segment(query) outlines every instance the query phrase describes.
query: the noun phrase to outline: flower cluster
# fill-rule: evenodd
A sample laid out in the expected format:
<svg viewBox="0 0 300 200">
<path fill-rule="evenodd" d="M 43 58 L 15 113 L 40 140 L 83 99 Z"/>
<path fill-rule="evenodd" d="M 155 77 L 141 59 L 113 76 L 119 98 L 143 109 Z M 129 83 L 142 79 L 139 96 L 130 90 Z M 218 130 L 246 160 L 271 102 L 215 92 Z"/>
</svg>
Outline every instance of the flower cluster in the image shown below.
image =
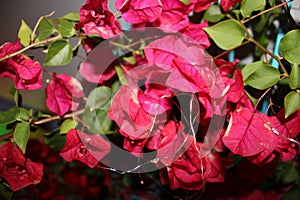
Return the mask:
<svg viewBox="0 0 300 200">
<path fill-rule="evenodd" d="M 276 55 L 259 43 L 265 41 L 269 33 L 261 28 L 269 25 L 282 16 L 271 12 L 276 8 L 287 5 L 261 0 L 255 5 L 248 0 L 222 0 L 218 2 L 211 0 L 117 0 L 113 10 L 107 0 L 86 0 L 78 14 L 71 13 L 57 19 L 41 18 L 33 31 L 27 26 L 20 29 L 20 39 L 15 43 L 6 43 L 0 47 L 0 76 L 15 80 L 12 91 L 17 107 L 0 113 L 0 140 L 6 141 L 0 147 L 0 176 L 15 191 L 41 181 L 43 166 L 24 157 L 31 134 L 39 139 L 43 138 L 46 144 L 59 151 L 59 156 L 68 162 L 78 161 L 93 169 L 110 170 L 124 174 L 135 172 L 140 173 L 158 171 L 161 182 L 168 185 L 171 190 L 182 191 L 187 190 L 202 191 L 205 197 L 222 198 L 211 191 L 225 189 L 221 193 L 223 198 L 281 198 L 283 194 L 277 194 L 273 187 L 261 189 L 258 185 L 263 181 L 269 181 L 270 173 L 289 169 L 287 173 L 276 175 L 283 185 L 292 188 L 300 185 L 300 178 L 295 160 L 299 159 L 300 106 L 299 102 L 300 94 L 299 46 L 289 43 L 300 35 L 299 30 L 291 30 L 280 42 L 280 56 Z M 24 53 L 27 49 L 43 47 L 46 54 L 45 66 L 64 65 L 77 55 L 80 44 L 85 51 L 87 57 L 83 59 L 75 77 L 50 71 Z M 48 73 L 45 88 L 47 113 L 21 107 L 19 89 L 34 90 L 42 87 L 42 69 Z M 248 65 L 231 56 L 240 47 L 251 43 L 256 46 L 254 61 Z M 277 87 L 287 87 L 283 98 L 274 102 Z M 79 38 L 76 46 L 72 47 L 69 41 L 71 37 Z M 278 67 L 270 65 L 267 54 L 278 63 Z M 256 26 L 247 26 L 248 22 L 255 19 Z M 85 183 L 83 187 L 87 188 L 86 175 L 84 181 L 78 180 L 78 184 Z M 228 192 L 240 185 L 242 189 L 232 193 Z M 251 33 L 259 35 L 258 42 Z M 95 186 L 95 191 L 99 192 L 100 188 Z M 51 127 L 42 125 L 50 123 Z M 252 171 L 254 176 L 248 176 Z M 269 9 L 260 13 L 265 8 Z"/>
</svg>

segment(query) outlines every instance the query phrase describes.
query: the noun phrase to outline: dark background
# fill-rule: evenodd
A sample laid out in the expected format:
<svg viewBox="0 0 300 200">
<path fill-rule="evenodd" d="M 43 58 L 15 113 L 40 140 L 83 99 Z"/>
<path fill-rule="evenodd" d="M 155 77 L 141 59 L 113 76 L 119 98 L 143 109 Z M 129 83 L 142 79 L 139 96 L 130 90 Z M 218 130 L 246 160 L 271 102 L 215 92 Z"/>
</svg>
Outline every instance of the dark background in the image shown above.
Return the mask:
<svg viewBox="0 0 300 200">
<path fill-rule="evenodd" d="M 52 11 L 56 11 L 53 17 L 60 17 L 69 12 L 79 12 L 80 8 L 85 2 L 85 0 L 17 0 L 2 0 L 0 6 L 0 46 L 6 42 L 14 42 L 17 40 L 18 30 L 22 19 L 33 29 L 34 25 L 41 16 L 51 13 Z M 24 99 L 24 104 L 28 106 L 33 107 L 40 109 L 45 110 L 44 95 L 44 88 L 36 91 L 21 91 Z M 4 78 L 0 78 L 0 109 L 5 110 L 9 107 L 14 106 L 11 102 L 11 97 L 9 93 L 10 88 L 14 81 Z M 58 73 L 69 72 L 71 67 L 74 69 L 74 65 L 78 65 L 78 60 L 74 59 L 68 66 L 58 67 L 51 67 L 50 71 L 57 71 Z M 40 58 L 35 58 L 38 60 Z M 40 59 L 41 62 L 44 61 Z"/>
</svg>

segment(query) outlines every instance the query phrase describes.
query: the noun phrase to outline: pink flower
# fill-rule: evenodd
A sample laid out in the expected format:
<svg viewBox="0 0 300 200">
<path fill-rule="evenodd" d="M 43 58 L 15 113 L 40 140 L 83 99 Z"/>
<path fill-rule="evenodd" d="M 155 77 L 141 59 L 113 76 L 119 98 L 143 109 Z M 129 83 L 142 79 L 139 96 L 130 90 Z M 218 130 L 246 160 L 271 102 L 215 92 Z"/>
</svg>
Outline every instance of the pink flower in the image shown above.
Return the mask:
<svg viewBox="0 0 300 200">
<path fill-rule="evenodd" d="M 188 190 L 198 190 L 202 188 L 206 181 L 206 180 L 211 172 L 211 163 L 207 156 L 200 159 L 200 155 L 197 149 L 201 149 L 201 144 L 197 142 L 196 147 L 193 142 L 188 148 L 183 155 L 182 155 L 176 160 L 167 168 L 170 184 L 171 189 L 173 190 L 178 188 L 182 188 Z"/>
<path fill-rule="evenodd" d="M 171 109 L 171 103 L 168 98 L 172 97 L 172 93 L 167 89 L 163 87 L 164 86 L 159 87 L 154 84 L 150 84 L 143 93 L 139 88 L 132 86 L 122 86 L 119 91 L 114 97 L 112 103 L 109 114 L 109 117 L 115 121 L 119 127 L 122 134 L 126 137 L 128 137 L 132 140 L 139 140 L 148 138 L 152 135 L 148 132 L 153 129 L 155 125 L 167 121 L 167 111 Z"/>
<path fill-rule="evenodd" d="M 204 48 L 206 49 L 210 46 L 210 42 L 207 33 L 203 31 L 203 27 L 204 28 L 208 26 L 208 22 L 206 21 L 200 24 L 197 24 L 189 23 L 189 25 L 184 29 L 180 31 L 182 33 L 188 36 L 194 40 L 200 45 Z"/>
<path fill-rule="evenodd" d="M 69 111 L 73 111 L 77 109 L 79 105 L 79 99 L 84 96 L 83 90 L 81 84 L 74 78 L 68 75 L 63 74 L 57 75 L 54 72 L 53 77 L 53 78 L 46 87 L 46 104 L 49 110 L 56 114 L 60 116 L 64 115 L 65 113 Z"/>
<path fill-rule="evenodd" d="M 109 117 L 116 122 L 120 129 L 119 131 L 124 137 L 124 143 L 123 147 L 127 150 L 133 153 L 141 153 L 143 150 L 143 148 L 149 138 L 156 134 L 159 130 L 159 126 L 165 122 L 168 118 L 168 114 L 172 106 L 170 99 L 173 95 L 167 88 L 153 84 L 148 84 L 144 92 L 140 89 L 136 87 L 132 86 L 121 86 L 119 92 L 114 96 L 111 107 L 109 113 Z"/>
<path fill-rule="evenodd" d="M 87 0 L 85 4 L 81 7 L 80 12 L 80 23 L 76 26 L 79 28 L 84 27 L 84 30 L 86 34 L 97 34 L 101 37 L 105 39 L 111 38 L 112 37 L 120 33 L 121 32 L 120 27 L 113 14 L 108 10 L 107 5 L 107 0 L 104 1 L 100 0 L 92 0 L 94 1 Z"/>
<path fill-rule="evenodd" d="M 181 1 L 179 0 L 171 0 L 173 1 L 165 0 L 161 0 L 162 6 L 162 10 L 161 14 L 158 19 L 153 22 L 154 27 L 158 27 L 175 31 L 179 31 L 185 28 L 189 23 L 188 15 L 192 10 L 193 6 L 192 4 L 186 5 Z"/>
<path fill-rule="evenodd" d="M 71 129 L 67 134 L 66 140 L 66 144 L 62 150 L 61 150 L 60 154 L 63 158 L 69 162 L 76 160 L 80 161 L 92 168 L 96 166 L 100 160 L 110 152 L 111 148 L 111 146 L 109 142 L 104 139 L 100 135 L 92 134 L 90 135 L 84 132 L 80 131 L 76 129 Z"/>
<path fill-rule="evenodd" d="M 0 62 L 0 77 L 4 77 L 9 78 L 14 80 L 16 89 L 36 90 L 42 87 L 42 68 L 39 62 L 31 60 L 23 55 L 18 55 L 8 59 Z M 21 49 L 21 45 L 19 39 L 15 44 L 11 43 L 6 43 L 0 47 L 0 56 L 1 58 L 13 53 Z"/>
<path fill-rule="evenodd" d="M 233 7 L 236 3 L 240 3 L 243 1 L 241 0 L 221 0 L 221 5 L 224 11 L 227 11 Z"/>
<path fill-rule="evenodd" d="M 134 0 L 136 1 L 130 0 L 118 0 L 120 1 L 116 1 L 116 8 L 120 11 L 122 12 L 122 16 L 127 23 L 135 24 L 147 22 L 152 22 L 157 19 L 160 15 L 162 10 L 162 5 L 160 1 L 161 0 Z"/>
<path fill-rule="evenodd" d="M 0 177 L 4 178 L 9 184 L 14 191 L 19 190 L 31 184 L 36 184 L 40 182 L 42 178 L 43 172 L 43 165 L 38 163 L 33 162 L 30 160 L 24 157 L 24 155 L 20 148 L 12 142 L 9 142 L 0 146 Z"/>
<path fill-rule="evenodd" d="M 212 2 L 214 2 L 214 0 L 191 0 L 191 3 L 195 4 L 194 5 L 194 9 L 192 9 L 196 12 L 200 12 L 205 10 L 209 8 Z"/>
<path fill-rule="evenodd" d="M 190 92 L 194 93 L 199 92 L 203 92 L 207 93 L 210 92 L 210 96 L 215 97 L 221 97 L 224 92 L 222 86 L 222 81 L 220 77 L 217 81 L 217 76 L 212 66 L 214 66 L 211 59 L 207 57 L 203 48 L 199 45 L 191 43 L 191 41 L 187 38 L 178 36 L 170 35 L 156 40 L 147 45 L 145 49 L 145 55 L 150 64 L 156 65 L 164 70 L 168 70 L 171 74 L 166 81 L 166 85 L 168 86 L 184 92 Z"/>
</svg>

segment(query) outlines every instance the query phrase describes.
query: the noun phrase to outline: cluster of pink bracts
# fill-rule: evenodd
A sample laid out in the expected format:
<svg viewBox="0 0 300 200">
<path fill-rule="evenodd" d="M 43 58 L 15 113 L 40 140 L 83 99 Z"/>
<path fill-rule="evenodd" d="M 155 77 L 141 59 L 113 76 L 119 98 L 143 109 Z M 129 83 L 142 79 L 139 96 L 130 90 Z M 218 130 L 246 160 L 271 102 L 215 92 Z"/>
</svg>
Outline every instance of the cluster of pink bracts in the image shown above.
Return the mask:
<svg viewBox="0 0 300 200">
<path fill-rule="evenodd" d="M 228 157 L 235 154 L 242 156 L 251 162 L 262 167 L 280 158 L 284 161 L 288 161 L 296 156 L 299 151 L 298 147 L 288 138 L 296 138 L 300 127 L 300 110 L 285 119 L 282 115 L 270 117 L 256 110 L 244 90 L 242 72 L 235 67 L 239 61 L 229 62 L 219 59 L 214 60 L 205 54 L 204 49 L 210 46 L 209 38 L 202 29 L 208 26 L 207 22 L 200 24 L 195 24 L 189 21 L 188 14 L 193 11 L 200 12 L 208 8 L 213 0 L 190 0 L 188 5 L 179 0 L 141 0 L 137 1 L 129 0 L 117 0 L 116 7 L 125 21 L 129 23 L 133 28 L 144 27 L 155 27 L 182 33 L 183 37 L 173 34 L 162 37 L 151 42 L 144 48 L 144 58 L 136 56 L 137 62 L 133 65 L 125 62 L 123 68 L 129 70 L 130 75 L 126 76 L 129 85 L 122 85 L 112 100 L 108 117 L 114 121 L 119 128 L 119 132 L 124 138 L 123 148 L 137 156 L 143 156 L 145 149 L 157 152 L 158 163 L 166 167 L 161 170 L 161 178 L 164 183 L 169 183 L 172 189 L 182 188 L 189 190 L 200 190 L 206 182 L 223 182 L 228 167 L 234 161 Z M 16 190 L 39 181 L 42 175 L 42 166 L 25 158 L 16 145 L 11 143 L 0 146 L 0 175 Z M 67 133 L 66 144 L 60 154 L 67 161 L 78 160 L 85 163 L 90 167 L 95 167 L 104 156 L 110 153 L 111 148 L 110 143 L 99 135 L 90 135 L 76 129 L 72 129 Z M 77 109 L 79 105 L 79 100 L 84 97 L 83 88 L 77 79 L 65 74 L 57 75 L 53 73 L 53 79 L 46 85 L 46 104 L 50 111 L 60 116 Z M 105 39 L 111 38 L 121 33 L 121 27 L 113 14 L 108 9 L 107 1 L 95 0 L 87 0 L 80 10 L 80 22 L 75 26 L 79 30 L 83 30 L 85 34 L 96 34 Z M 40 64 L 22 55 L 0 62 L 0 76 L 14 79 L 16 89 L 34 90 L 42 87 L 42 69 Z M 194 134 L 188 133 L 189 127 L 182 120 L 174 118 L 174 110 L 178 110 L 178 106 L 174 100 L 177 96 L 185 96 L 198 106 L 200 112 L 190 114 L 195 117 L 198 128 Z M 0 58 L 20 50 L 21 46 L 18 42 L 14 44 L 7 43 L 0 47 Z M 215 146 L 205 156 L 200 156 L 199 150 L 206 144 L 202 139 L 208 134 L 208 140 L 215 140 Z M 190 143 L 182 154 L 172 160 L 168 157 L 171 150 L 179 147 L 185 142 Z M 89 81 L 100 83 L 95 80 L 88 80 L 91 71 L 97 71 L 96 66 L 83 66 L 80 71 L 81 75 Z M 221 0 L 221 5 L 224 10 L 230 9 L 233 5 L 241 0 L 230 1 Z M 206 132 L 212 119 L 216 125 L 214 131 L 219 132 L 218 138 L 210 138 L 216 134 Z M 100 80 L 103 84 L 115 75 L 114 68 L 110 68 L 105 80 Z M 88 142 L 98 147 L 92 151 L 86 148 Z M 144 88 L 138 86 L 142 80 Z M 214 61 L 216 68 L 210 66 Z M 221 123 L 224 118 L 226 123 Z"/>
</svg>

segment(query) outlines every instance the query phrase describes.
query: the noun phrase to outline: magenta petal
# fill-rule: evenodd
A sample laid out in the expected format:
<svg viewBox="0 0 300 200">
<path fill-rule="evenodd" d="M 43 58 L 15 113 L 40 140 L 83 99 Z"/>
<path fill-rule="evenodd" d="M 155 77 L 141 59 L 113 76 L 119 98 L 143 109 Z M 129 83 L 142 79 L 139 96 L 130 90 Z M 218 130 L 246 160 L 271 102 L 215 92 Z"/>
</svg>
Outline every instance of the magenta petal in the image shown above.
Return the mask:
<svg viewBox="0 0 300 200">
<path fill-rule="evenodd" d="M 145 22 L 152 22 L 158 18 L 161 13 L 162 9 L 162 6 L 160 0 L 139 0 L 131 1 L 133 0 L 126 1 L 122 0 L 124 1 L 116 1 L 116 8 L 120 11 L 122 12 L 122 16 L 126 22 L 133 24 L 137 24 Z"/>
</svg>

